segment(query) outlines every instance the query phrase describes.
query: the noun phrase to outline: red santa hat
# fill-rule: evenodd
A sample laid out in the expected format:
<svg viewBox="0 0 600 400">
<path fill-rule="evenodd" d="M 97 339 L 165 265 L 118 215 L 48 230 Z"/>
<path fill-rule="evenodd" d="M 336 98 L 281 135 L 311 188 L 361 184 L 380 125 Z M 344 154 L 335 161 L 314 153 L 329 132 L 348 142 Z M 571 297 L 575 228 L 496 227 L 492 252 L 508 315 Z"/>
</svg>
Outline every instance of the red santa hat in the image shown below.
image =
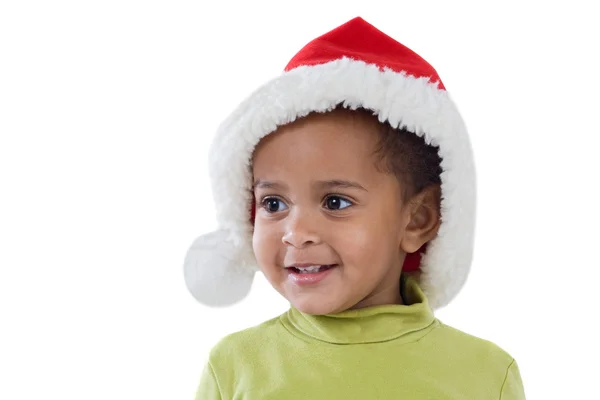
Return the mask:
<svg viewBox="0 0 600 400">
<path fill-rule="evenodd" d="M 250 290 L 257 267 L 252 248 L 252 180 L 250 164 L 253 151 L 261 139 L 278 128 L 312 112 L 326 112 L 341 104 L 350 109 L 362 108 L 373 110 L 380 120 L 398 128 L 404 128 L 425 139 L 426 143 L 439 147 L 441 162 L 441 224 L 437 237 L 429 242 L 423 254 L 414 254 L 407 258 L 405 269 L 419 269 L 420 284 L 433 309 L 447 305 L 457 294 L 465 283 L 471 266 L 475 220 L 475 173 L 470 142 L 463 120 L 433 67 L 416 53 L 360 18 L 355 18 L 310 42 L 293 57 L 282 74 L 260 87 L 238 106 L 219 128 L 210 152 L 209 168 L 219 227 L 217 231 L 198 237 L 193 243 L 186 256 L 184 270 L 187 287 L 198 301 L 209 306 L 227 306 L 242 300 Z"/>
</svg>

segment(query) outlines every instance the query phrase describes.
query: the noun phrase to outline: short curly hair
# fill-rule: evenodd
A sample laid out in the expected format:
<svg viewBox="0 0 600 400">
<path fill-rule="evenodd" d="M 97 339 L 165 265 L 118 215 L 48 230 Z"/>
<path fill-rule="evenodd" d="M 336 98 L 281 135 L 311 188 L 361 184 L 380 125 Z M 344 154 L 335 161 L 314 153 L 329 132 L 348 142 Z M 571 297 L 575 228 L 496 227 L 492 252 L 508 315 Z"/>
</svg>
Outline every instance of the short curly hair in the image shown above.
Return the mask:
<svg viewBox="0 0 600 400">
<path fill-rule="evenodd" d="M 439 155 L 439 147 L 430 145 L 425 142 L 424 138 L 404 128 L 394 128 L 388 122 L 381 123 L 374 112 L 363 108 L 352 110 L 339 105 L 335 110 L 345 110 L 355 116 L 362 116 L 377 122 L 379 137 L 374 154 L 377 158 L 377 166 L 380 171 L 387 173 L 393 173 L 403 185 L 403 196 L 406 200 L 431 185 L 441 185 L 441 175 L 442 171 L 441 164 L 442 159 Z"/>
</svg>

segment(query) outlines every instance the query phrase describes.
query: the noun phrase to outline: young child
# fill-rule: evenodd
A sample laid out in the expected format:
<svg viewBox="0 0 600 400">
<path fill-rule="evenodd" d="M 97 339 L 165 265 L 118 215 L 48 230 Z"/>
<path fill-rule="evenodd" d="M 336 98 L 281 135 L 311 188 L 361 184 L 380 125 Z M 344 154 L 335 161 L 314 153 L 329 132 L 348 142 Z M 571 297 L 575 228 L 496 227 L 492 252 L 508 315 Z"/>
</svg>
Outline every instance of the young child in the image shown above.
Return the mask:
<svg viewBox="0 0 600 400">
<path fill-rule="evenodd" d="M 257 265 L 275 289 L 291 303 L 289 311 L 265 323 L 225 337 L 212 349 L 196 395 L 198 400 L 383 399 L 525 399 L 516 360 L 495 345 L 448 327 L 434 317 L 433 310 L 448 304 L 462 288 L 470 269 L 475 219 L 475 176 L 470 144 L 464 124 L 436 72 L 423 58 L 358 17 L 307 44 L 288 64 L 284 73 L 251 94 L 220 127 L 211 152 L 210 168 L 220 230 L 198 238 L 186 254 L 185 275 L 188 288 L 200 302 L 216 307 L 236 303 L 248 294 Z"/>
</svg>

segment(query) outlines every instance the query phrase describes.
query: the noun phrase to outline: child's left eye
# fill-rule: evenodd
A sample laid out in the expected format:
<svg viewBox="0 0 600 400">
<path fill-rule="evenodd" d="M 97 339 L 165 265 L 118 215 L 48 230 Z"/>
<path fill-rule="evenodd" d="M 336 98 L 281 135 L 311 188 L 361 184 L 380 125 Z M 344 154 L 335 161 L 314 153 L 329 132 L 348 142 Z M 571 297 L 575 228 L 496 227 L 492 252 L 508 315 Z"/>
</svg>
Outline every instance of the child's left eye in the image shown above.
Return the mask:
<svg viewBox="0 0 600 400">
<path fill-rule="evenodd" d="M 344 209 L 353 205 L 351 202 L 339 196 L 328 196 L 325 200 L 325 205 L 327 209 L 334 210 L 340 210 Z"/>
</svg>

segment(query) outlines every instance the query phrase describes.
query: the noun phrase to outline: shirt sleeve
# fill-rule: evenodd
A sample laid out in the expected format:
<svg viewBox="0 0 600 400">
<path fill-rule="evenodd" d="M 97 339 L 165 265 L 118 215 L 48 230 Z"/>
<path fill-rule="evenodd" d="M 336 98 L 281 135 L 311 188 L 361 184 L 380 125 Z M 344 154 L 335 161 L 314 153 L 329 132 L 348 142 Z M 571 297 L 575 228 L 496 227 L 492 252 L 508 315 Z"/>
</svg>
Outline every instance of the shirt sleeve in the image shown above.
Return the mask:
<svg viewBox="0 0 600 400">
<path fill-rule="evenodd" d="M 526 400 L 525 396 L 524 389 L 519 369 L 517 364 L 514 359 L 510 365 L 509 365 L 503 386 L 502 385 L 500 396 L 500 400 Z"/>
<path fill-rule="evenodd" d="M 216 377 L 215 376 L 214 371 L 210 363 L 207 363 L 203 370 L 200 380 L 200 383 L 196 395 L 195 400 L 222 400 L 222 398 Z"/>
</svg>

